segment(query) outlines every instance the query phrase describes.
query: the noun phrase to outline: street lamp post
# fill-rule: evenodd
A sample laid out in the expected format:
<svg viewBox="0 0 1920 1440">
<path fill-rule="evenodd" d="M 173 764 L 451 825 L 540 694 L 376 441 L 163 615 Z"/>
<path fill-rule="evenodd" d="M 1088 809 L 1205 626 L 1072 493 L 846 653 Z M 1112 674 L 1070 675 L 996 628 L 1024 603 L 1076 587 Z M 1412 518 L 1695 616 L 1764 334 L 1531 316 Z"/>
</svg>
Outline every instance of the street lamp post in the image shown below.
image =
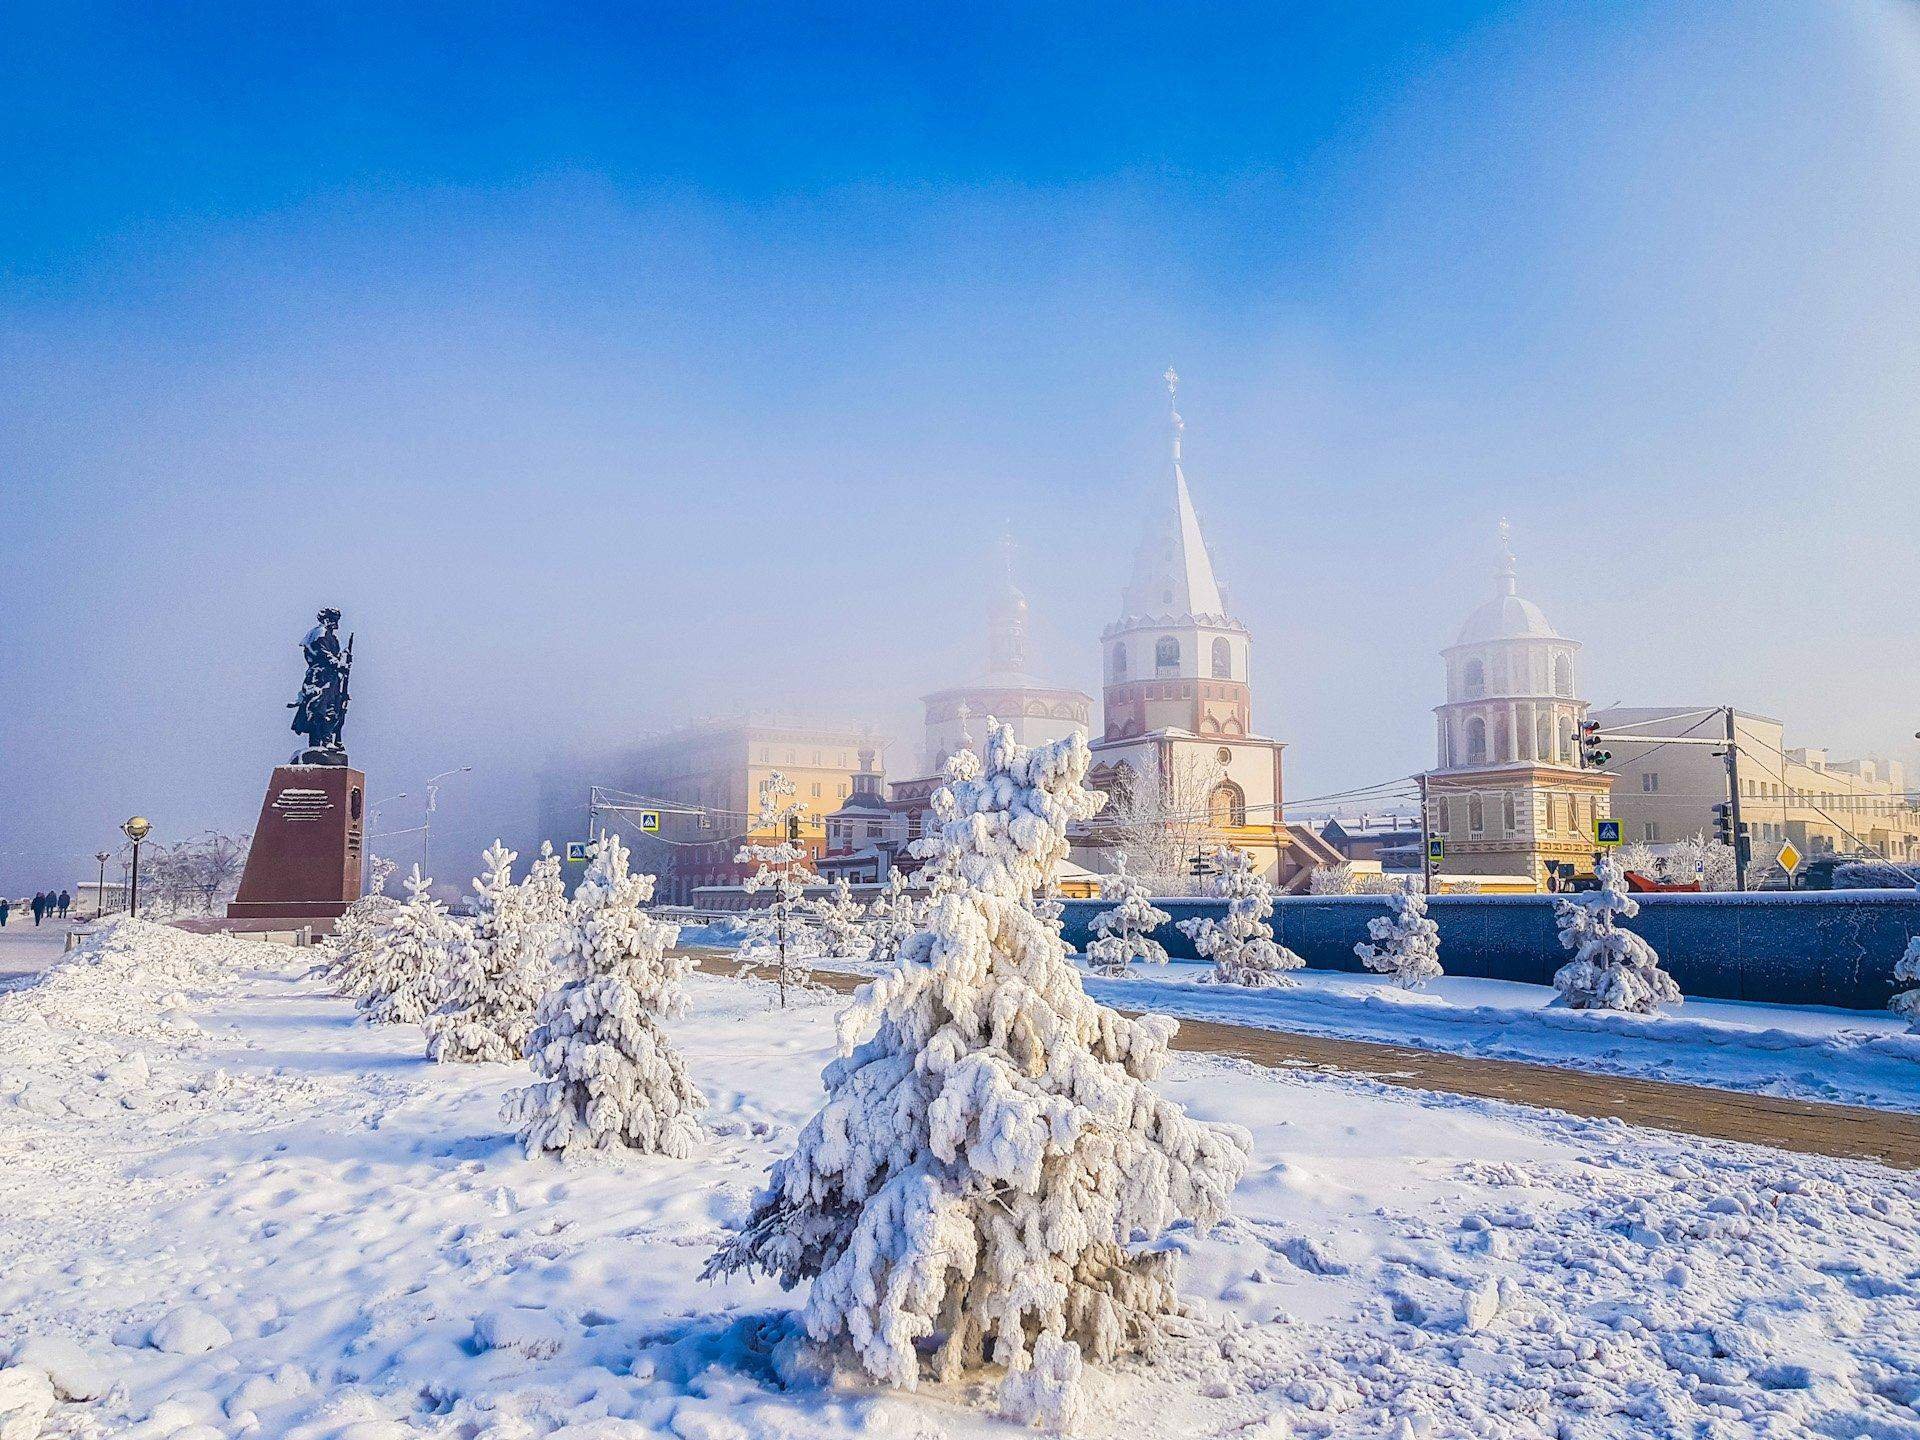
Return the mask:
<svg viewBox="0 0 1920 1440">
<path fill-rule="evenodd" d="M 137 905 L 140 846 L 152 829 L 148 820 L 140 816 L 134 816 L 123 824 L 122 829 L 132 843 L 132 864 L 128 911 L 129 915 L 137 917 Z"/>
<path fill-rule="evenodd" d="M 461 766 L 429 778 L 425 783 L 425 796 L 422 832 L 422 871 L 431 879 L 430 852 L 430 837 L 431 817 L 436 808 L 439 782 L 458 774 L 470 773 L 472 766 Z"/>
<path fill-rule="evenodd" d="M 106 912 L 105 887 L 104 879 L 106 865 L 113 852 L 103 850 L 94 854 L 99 866 L 99 878 L 96 896 L 96 920 L 104 916 Z"/>
</svg>

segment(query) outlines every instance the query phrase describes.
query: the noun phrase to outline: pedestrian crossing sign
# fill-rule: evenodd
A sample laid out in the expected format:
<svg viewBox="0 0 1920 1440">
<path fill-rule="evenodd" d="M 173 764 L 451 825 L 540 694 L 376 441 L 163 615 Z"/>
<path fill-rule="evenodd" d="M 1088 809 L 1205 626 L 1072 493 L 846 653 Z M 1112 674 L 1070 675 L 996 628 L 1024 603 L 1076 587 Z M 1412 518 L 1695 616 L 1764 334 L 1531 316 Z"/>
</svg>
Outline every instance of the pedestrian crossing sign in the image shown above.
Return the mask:
<svg viewBox="0 0 1920 1440">
<path fill-rule="evenodd" d="M 565 851 L 565 859 L 567 864 L 583 864 L 588 861 L 592 847 L 591 842 L 575 841 L 566 842 Z"/>
<path fill-rule="evenodd" d="M 1595 843 L 1603 847 L 1615 847 L 1623 844 L 1622 823 L 1619 819 L 1595 818 L 1594 823 Z"/>
<path fill-rule="evenodd" d="M 639 821 L 640 829 L 646 833 L 657 833 L 660 829 L 660 812 L 652 810 L 639 811 Z"/>
<path fill-rule="evenodd" d="M 1444 840 L 1439 837 L 1430 837 L 1427 843 L 1427 854 L 1430 861 L 1438 862 L 1444 858 Z"/>
</svg>

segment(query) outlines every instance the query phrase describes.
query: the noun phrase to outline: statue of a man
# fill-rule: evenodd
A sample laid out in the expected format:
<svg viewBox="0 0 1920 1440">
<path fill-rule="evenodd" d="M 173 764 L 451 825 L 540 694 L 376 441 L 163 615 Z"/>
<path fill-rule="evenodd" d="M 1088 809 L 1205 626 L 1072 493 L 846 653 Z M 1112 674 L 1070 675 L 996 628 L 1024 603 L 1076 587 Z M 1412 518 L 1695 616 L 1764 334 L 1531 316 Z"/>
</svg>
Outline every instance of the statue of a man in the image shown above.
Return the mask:
<svg viewBox="0 0 1920 1440">
<path fill-rule="evenodd" d="M 307 669 L 298 698 L 288 706 L 296 711 L 290 729 L 308 739 L 310 748 L 295 757 L 298 764 L 346 764 L 346 754 L 340 742 L 349 696 L 349 676 L 352 660 L 352 638 L 343 650 L 337 632 L 342 612 L 329 606 L 318 613 L 317 623 L 300 642 Z"/>
</svg>

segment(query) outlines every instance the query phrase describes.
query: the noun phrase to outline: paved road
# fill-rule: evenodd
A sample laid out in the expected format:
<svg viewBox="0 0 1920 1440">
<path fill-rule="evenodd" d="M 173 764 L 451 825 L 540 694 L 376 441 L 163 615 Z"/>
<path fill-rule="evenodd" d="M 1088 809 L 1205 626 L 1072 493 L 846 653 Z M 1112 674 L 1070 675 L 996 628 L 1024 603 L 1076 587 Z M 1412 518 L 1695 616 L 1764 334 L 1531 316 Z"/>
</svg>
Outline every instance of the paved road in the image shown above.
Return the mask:
<svg viewBox="0 0 1920 1440">
<path fill-rule="evenodd" d="M 26 912 L 24 925 L 20 924 L 22 910 L 15 906 L 6 926 L 0 928 L 0 990 L 13 987 L 54 963 L 64 951 L 68 926 L 65 922 L 47 921 L 37 928 L 33 925 L 31 911 Z"/>
<path fill-rule="evenodd" d="M 1639 1126 L 1828 1156 L 1871 1160 L 1901 1169 L 1920 1169 L 1920 1115 L 1820 1102 L 1799 1101 L 1684 1084 L 1617 1077 L 1539 1064 L 1459 1056 L 1374 1042 L 1335 1039 L 1182 1018 L 1174 1049 L 1235 1057 L 1272 1068 L 1301 1068 L 1359 1074 L 1393 1085 L 1554 1109 L 1583 1117 L 1617 1118 Z M 815 977 L 838 992 L 849 993 L 866 977 L 818 969 Z M 697 952 L 705 972 L 731 975 L 735 968 L 723 952 Z"/>
</svg>

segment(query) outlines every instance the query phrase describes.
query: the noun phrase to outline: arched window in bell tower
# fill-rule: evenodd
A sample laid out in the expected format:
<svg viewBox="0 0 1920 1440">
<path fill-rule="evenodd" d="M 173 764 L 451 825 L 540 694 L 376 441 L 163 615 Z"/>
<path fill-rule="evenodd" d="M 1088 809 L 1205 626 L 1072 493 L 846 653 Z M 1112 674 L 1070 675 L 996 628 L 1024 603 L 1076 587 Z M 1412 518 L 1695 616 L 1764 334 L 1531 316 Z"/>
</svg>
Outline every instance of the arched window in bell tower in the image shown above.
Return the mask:
<svg viewBox="0 0 1920 1440">
<path fill-rule="evenodd" d="M 1160 672 L 1177 671 L 1180 664 L 1180 648 L 1178 640 L 1170 636 L 1159 638 L 1155 647 L 1155 659 L 1156 671 Z"/>
<path fill-rule="evenodd" d="M 1463 669 L 1462 690 L 1463 698 L 1478 698 L 1484 695 L 1486 690 L 1486 678 L 1484 664 L 1478 659 L 1468 660 Z"/>
<path fill-rule="evenodd" d="M 1466 734 L 1467 764 L 1485 764 L 1488 758 L 1486 722 L 1482 717 L 1474 716 L 1467 721 Z"/>
<path fill-rule="evenodd" d="M 1555 658 L 1553 665 L 1553 686 L 1555 696 L 1572 698 L 1574 691 L 1571 660 L 1568 655 L 1562 654 Z"/>
<path fill-rule="evenodd" d="M 1232 679 L 1232 657 L 1230 642 L 1225 637 L 1217 637 L 1211 643 L 1211 673 L 1213 678 Z"/>
<path fill-rule="evenodd" d="M 1127 652 L 1124 644 L 1117 643 L 1112 647 L 1110 663 L 1110 668 L 1113 678 L 1117 680 L 1124 679 L 1127 674 Z"/>
</svg>

